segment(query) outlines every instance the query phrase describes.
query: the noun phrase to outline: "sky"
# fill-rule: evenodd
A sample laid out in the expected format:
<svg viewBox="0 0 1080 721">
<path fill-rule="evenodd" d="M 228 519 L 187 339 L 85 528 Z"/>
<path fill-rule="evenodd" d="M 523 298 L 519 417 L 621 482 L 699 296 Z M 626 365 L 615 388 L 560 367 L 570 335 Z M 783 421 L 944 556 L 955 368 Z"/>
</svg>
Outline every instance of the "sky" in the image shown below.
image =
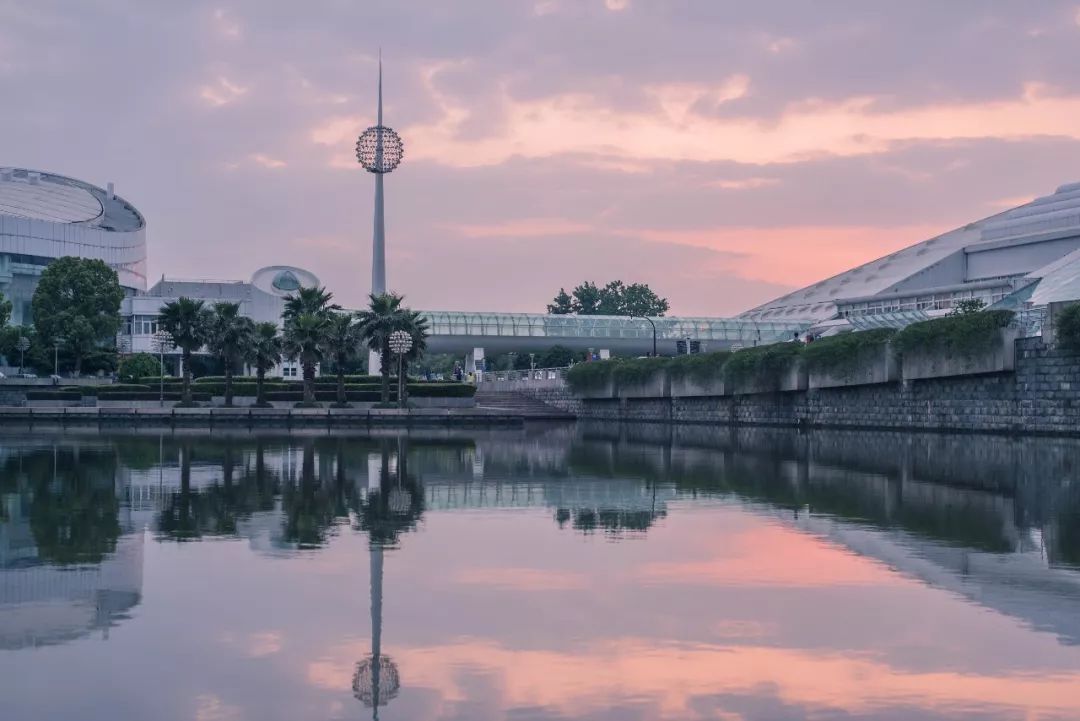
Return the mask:
<svg viewBox="0 0 1080 721">
<path fill-rule="evenodd" d="M 0 0 L 0 165 L 40 169 L 115 187 L 147 217 L 150 276 L 246 280 L 259 267 L 283 263 L 311 269 L 345 305 L 359 306 L 370 288 L 373 181 L 353 157 L 356 135 L 375 122 L 377 55 L 384 57 L 385 121 L 403 136 L 406 159 L 386 181 L 388 284 L 417 309 L 541 311 L 558 290 L 587 280 L 649 283 L 681 315 L 729 315 L 918 241 L 1046 194 L 1080 174 L 1080 1 L 942 0 L 474 0 L 415 2 L 371 0 Z"/>
</svg>

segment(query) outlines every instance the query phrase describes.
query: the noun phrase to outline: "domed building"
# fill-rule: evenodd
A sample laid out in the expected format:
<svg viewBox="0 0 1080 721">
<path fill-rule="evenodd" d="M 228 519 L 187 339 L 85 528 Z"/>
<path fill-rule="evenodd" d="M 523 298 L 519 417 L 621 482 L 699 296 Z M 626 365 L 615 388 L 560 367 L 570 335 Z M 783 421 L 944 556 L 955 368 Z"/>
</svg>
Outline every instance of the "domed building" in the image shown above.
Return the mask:
<svg viewBox="0 0 1080 721">
<path fill-rule="evenodd" d="M 15 168 L 0 168 L 0 293 L 12 302 L 12 324 L 32 323 L 31 302 L 39 278 L 45 267 L 58 258 L 69 256 L 102 260 L 117 272 L 121 286 L 132 295 L 146 290 L 146 225 L 144 217 L 132 204 L 115 194 L 112 182 L 103 188 L 65 176 L 34 170 Z"/>
</svg>

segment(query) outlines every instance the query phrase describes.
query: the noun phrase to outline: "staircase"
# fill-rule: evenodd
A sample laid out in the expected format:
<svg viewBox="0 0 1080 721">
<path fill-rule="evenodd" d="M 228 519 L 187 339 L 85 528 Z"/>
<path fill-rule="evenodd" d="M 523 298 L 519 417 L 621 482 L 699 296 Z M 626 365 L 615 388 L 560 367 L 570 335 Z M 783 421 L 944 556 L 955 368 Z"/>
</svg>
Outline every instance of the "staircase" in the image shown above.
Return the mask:
<svg viewBox="0 0 1080 721">
<path fill-rule="evenodd" d="M 493 391 L 485 390 L 481 387 L 477 391 L 475 397 L 476 407 L 486 409 L 512 412 L 528 418 L 541 419 L 574 419 L 574 415 L 554 407 L 525 393 L 510 391 Z"/>
</svg>

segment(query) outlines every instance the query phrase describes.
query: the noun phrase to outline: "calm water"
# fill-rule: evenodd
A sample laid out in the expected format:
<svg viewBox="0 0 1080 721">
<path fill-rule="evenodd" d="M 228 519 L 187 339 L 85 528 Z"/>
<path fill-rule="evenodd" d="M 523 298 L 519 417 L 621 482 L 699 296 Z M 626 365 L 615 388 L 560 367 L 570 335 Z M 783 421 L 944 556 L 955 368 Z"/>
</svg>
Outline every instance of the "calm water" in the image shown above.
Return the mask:
<svg viewBox="0 0 1080 721">
<path fill-rule="evenodd" d="M 391 435 L 112 434 L 0 430 L 0 719 L 108 720 L 509 719 L 777 719 L 1080 719 L 1080 441 L 1036 440 L 583 425 L 494 432 Z"/>
</svg>

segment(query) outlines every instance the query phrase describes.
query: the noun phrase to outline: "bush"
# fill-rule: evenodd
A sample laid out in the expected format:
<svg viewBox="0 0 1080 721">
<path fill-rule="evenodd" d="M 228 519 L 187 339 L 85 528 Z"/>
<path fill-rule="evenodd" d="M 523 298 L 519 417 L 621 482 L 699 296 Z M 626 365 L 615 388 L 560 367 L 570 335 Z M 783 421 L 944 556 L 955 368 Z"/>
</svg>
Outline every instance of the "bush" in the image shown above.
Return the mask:
<svg viewBox="0 0 1080 721">
<path fill-rule="evenodd" d="M 45 400 L 53 400 L 72 401 L 77 402 L 81 401 L 81 393 L 76 391 L 58 390 L 50 390 L 46 391 L 26 391 L 26 398 L 28 401 Z"/>
<path fill-rule="evenodd" d="M 911 324 L 896 334 L 894 345 L 901 354 L 919 350 L 938 352 L 950 355 L 968 356 L 989 349 L 998 337 L 1000 329 L 1008 326 L 1015 314 L 1010 310 L 992 310 L 982 312 L 943 317 Z"/>
<path fill-rule="evenodd" d="M 669 374 L 673 377 L 685 378 L 690 377 L 703 380 L 716 377 L 721 374 L 723 366 L 731 356 L 731 351 L 716 352 L 687 355 L 680 355 L 670 360 L 667 367 Z"/>
<path fill-rule="evenodd" d="M 595 361 L 576 364 L 567 371 L 566 380 L 570 389 L 575 392 L 580 392 L 588 390 L 602 388 L 612 377 L 613 372 L 618 362 L 613 360 L 606 361 Z"/>
<path fill-rule="evenodd" d="M 98 401 L 157 401 L 161 397 L 158 392 L 103 392 L 98 393 Z M 200 402 L 208 402 L 212 399 L 210 395 L 203 393 L 192 393 L 192 400 Z M 163 399 L 167 401 L 180 401 L 182 398 L 182 394 L 177 392 L 168 392 L 164 394 Z"/>
<path fill-rule="evenodd" d="M 801 353 L 808 370 L 842 374 L 848 373 L 856 368 L 866 353 L 873 349 L 880 349 L 894 337 L 897 331 L 891 328 L 885 328 L 866 331 L 854 332 L 818 339 L 806 346 Z"/>
<path fill-rule="evenodd" d="M 780 373 L 788 369 L 790 365 L 801 353 L 804 347 L 800 342 L 786 342 L 747 348 L 732 353 L 723 367 L 723 375 L 728 379 L 734 381 L 746 381 L 751 380 L 766 381 L 778 378 Z"/>
<path fill-rule="evenodd" d="M 470 384 L 460 383 L 426 383 L 420 384 L 408 383 L 407 393 L 408 397 L 425 398 L 469 398 L 475 395 L 476 387 Z M 376 389 L 376 394 L 380 396 L 380 392 Z M 395 389 L 391 389 L 393 395 Z"/>
<path fill-rule="evenodd" d="M 612 377 L 617 385 L 637 385 L 647 382 L 666 369 L 670 362 L 669 358 L 640 358 L 617 361 L 612 372 Z"/>
<path fill-rule="evenodd" d="M 140 383 L 143 377 L 156 377 L 161 371 L 161 366 L 159 358 L 148 353 L 136 353 L 122 358 L 118 366 L 118 376 L 121 381 L 127 383 Z"/>
<path fill-rule="evenodd" d="M 153 390 L 149 385 L 139 384 L 113 384 L 101 386 L 82 386 L 78 388 L 78 392 L 85 396 L 98 396 L 103 393 L 122 392 L 149 392 Z"/>
<path fill-rule="evenodd" d="M 1058 344 L 1065 348 L 1073 350 L 1080 350 L 1080 302 L 1069 305 L 1062 310 L 1055 316 L 1054 327 Z"/>
</svg>

